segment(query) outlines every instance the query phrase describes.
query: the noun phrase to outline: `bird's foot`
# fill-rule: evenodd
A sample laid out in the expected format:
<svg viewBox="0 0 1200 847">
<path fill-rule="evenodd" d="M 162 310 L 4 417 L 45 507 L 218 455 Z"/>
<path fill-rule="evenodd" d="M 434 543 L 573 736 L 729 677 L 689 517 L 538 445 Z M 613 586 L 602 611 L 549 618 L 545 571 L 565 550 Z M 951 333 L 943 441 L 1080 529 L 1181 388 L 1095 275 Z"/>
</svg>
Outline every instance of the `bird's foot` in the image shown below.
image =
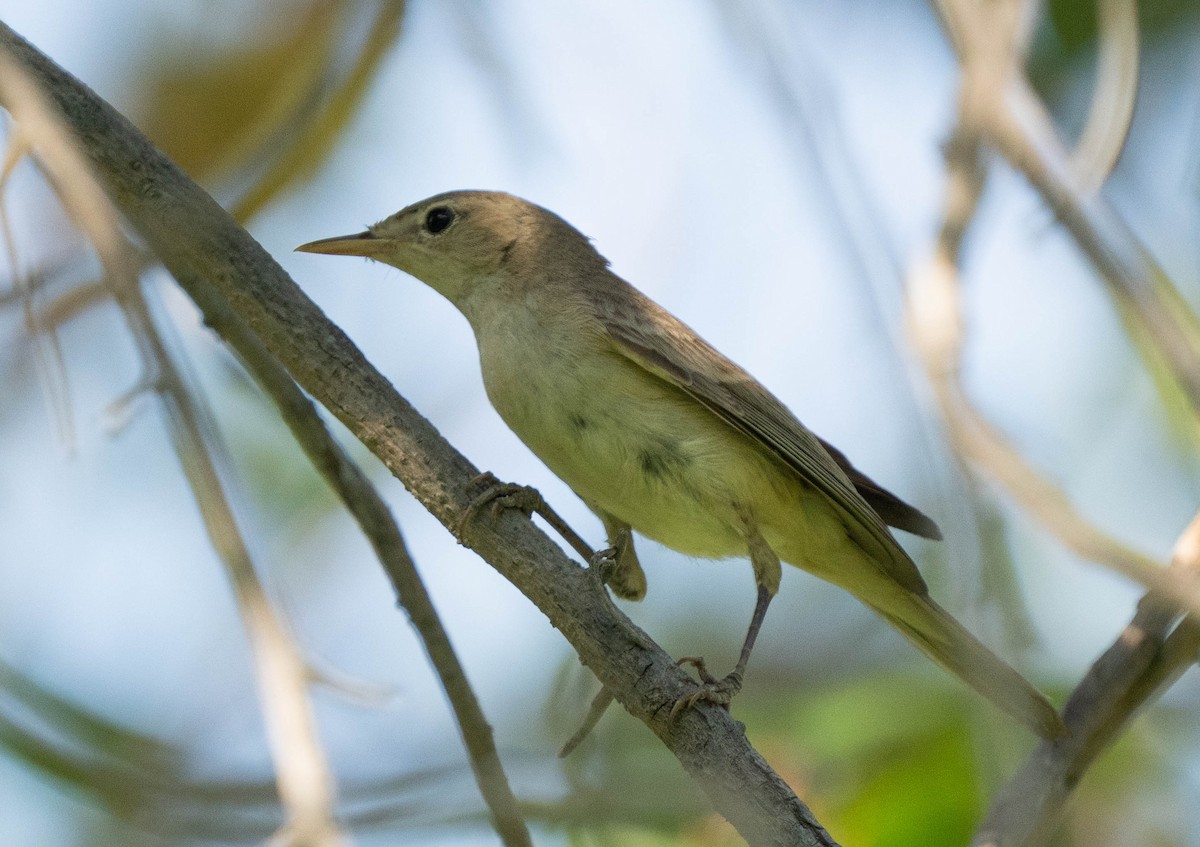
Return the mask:
<svg viewBox="0 0 1200 847">
<path fill-rule="evenodd" d="M 698 690 L 677 700 L 673 706 L 670 715 L 670 720 L 674 721 L 679 714 L 700 702 L 710 702 L 727 709 L 734 696 L 741 690 L 743 682 L 743 673 L 741 669 L 736 669 L 725 677 L 719 680 L 709 674 L 701 657 L 685 657 L 678 660 L 677 664 L 681 666 L 686 664 L 694 666 L 700 679 L 700 684 Z"/>
<path fill-rule="evenodd" d="M 612 546 L 596 551 L 588 560 L 588 574 L 598 590 L 603 590 L 609 583 L 616 572 L 619 552 L 617 547 Z"/>
<path fill-rule="evenodd" d="M 468 491 L 476 490 L 480 491 L 471 502 L 459 523 L 459 538 L 463 536 L 469 524 L 478 518 L 481 512 L 487 508 L 490 521 L 495 522 L 505 509 L 515 509 L 528 517 L 547 508 L 544 500 L 537 490 L 529 486 L 502 482 L 489 471 L 477 475 L 468 485 Z"/>
<path fill-rule="evenodd" d="M 479 491 L 467 508 L 458 525 L 458 539 L 462 540 L 471 522 L 475 520 L 484 509 L 488 510 L 490 519 L 494 523 L 505 509 L 515 509 L 530 518 L 535 513 L 541 516 L 584 560 L 589 562 L 606 552 L 594 553 L 584 540 L 548 505 L 540 493 L 533 487 L 501 481 L 490 472 L 483 472 L 468 483 L 467 492 Z"/>
</svg>

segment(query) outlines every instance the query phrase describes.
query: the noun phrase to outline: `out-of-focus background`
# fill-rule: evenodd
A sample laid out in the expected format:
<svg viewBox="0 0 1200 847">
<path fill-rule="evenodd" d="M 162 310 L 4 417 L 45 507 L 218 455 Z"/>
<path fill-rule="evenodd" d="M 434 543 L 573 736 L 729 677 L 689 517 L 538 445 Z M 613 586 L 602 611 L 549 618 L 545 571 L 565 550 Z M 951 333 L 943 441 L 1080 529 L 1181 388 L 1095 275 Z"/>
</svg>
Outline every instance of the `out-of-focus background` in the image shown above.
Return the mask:
<svg viewBox="0 0 1200 847">
<path fill-rule="evenodd" d="M 917 0 L 415 1 L 119 0 L 0 2 L 2 19 L 116 106 L 247 223 L 251 232 L 414 404 L 477 465 L 536 488 L 597 546 L 599 523 L 505 428 L 485 399 L 469 327 L 445 301 L 403 273 L 363 261 L 291 253 L 302 241 L 352 232 L 430 194 L 457 188 L 505 189 L 555 210 L 591 237 L 613 267 L 755 375 L 863 470 L 938 519 L 948 539 L 940 546 L 904 538 L 940 601 L 1060 702 L 1131 616 L 1140 588 L 1068 553 L 991 485 L 968 480 L 950 453 L 902 327 L 904 274 L 931 250 L 943 203 L 943 144 L 955 117 L 958 65 L 932 9 Z M 145 377 L 118 309 L 85 296 L 52 335 L 31 339 L 19 298 L 5 297 L 0 324 L 0 843 L 14 845 L 258 844 L 280 823 L 245 633 L 152 396 L 126 396 Z M 240 521 L 260 572 L 305 653 L 329 681 L 313 694 L 346 825 L 357 844 L 496 844 L 445 700 L 376 560 L 266 404 L 170 280 L 151 269 L 146 288 L 213 412 Z M 967 242 L 965 386 L 982 410 L 1091 520 L 1161 562 L 1198 505 L 1197 428 L 1145 366 L 1101 283 L 1024 178 L 996 166 Z M 1035 742 L 936 668 L 844 592 L 792 570 L 770 612 L 735 711 L 755 744 L 845 845 L 964 844 L 993 793 Z M 351 445 L 391 504 L 479 695 L 538 844 L 738 844 L 646 728 L 615 708 L 570 760 L 554 758 L 596 688 L 563 639 L 521 595 L 427 515 L 361 447 Z M 1193 307 L 1200 305 L 1200 13 L 1185 0 L 1140 3 L 1137 99 L 1128 142 L 1104 191 Z M 1062 845 L 1200 845 L 1200 721 L 1195 674 L 1184 676 L 1086 775 L 1058 836 Z M 674 655 L 703 654 L 718 672 L 732 665 L 755 598 L 747 563 L 695 561 L 641 540 L 650 595 L 626 612 Z M 52 307 L 96 277 L 97 264 L 36 170 L 25 162 L 10 177 L 2 198 L 14 245 L 4 275 L 57 270 L 34 306 Z M 1097 12 L 1091 1 L 1047 2 L 1030 49 L 1030 75 L 1068 140 L 1080 133 L 1097 76 Z"/>
</svg>

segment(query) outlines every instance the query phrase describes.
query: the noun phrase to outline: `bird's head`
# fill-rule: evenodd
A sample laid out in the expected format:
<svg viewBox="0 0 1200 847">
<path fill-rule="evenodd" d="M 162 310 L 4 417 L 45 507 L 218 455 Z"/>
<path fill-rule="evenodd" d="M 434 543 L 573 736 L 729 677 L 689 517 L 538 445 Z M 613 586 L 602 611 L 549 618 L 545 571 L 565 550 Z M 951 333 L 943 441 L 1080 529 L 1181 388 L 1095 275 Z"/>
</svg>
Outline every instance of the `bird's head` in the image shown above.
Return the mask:
<svg viewBox="0 0 1200 847">
<path fill-rule="evenodd" d="M 295 248 L 303 252 L 366 257 L 399 268 L 434 288 L 465 312 L 468 301 L 483 288 L 517 293 L 548 278 L 573 274 L 606 264 L 583 235 L 550 211 L 504 192 L 456 191 L 437 195 L 409 206 L 357 234 L 317 240 Z"/>
</svg>

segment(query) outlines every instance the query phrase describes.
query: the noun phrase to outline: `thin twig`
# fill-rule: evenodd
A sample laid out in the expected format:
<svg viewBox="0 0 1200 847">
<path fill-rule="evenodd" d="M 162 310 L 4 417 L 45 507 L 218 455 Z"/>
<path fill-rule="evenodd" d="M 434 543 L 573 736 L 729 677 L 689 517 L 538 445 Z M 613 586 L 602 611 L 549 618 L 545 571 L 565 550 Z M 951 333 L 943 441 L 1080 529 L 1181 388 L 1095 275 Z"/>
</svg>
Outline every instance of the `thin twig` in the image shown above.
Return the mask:
<svg viewBox="0 0 1200 847">
<path fill-rule="evenodd" d="M 1099 28 L 1096 81 L 1086 122 L 1071 156 L 1071 165 L 1081 190 L 1086 196 L 1097 192 L 1115 167 L 1125 144 L 1133 119 L 1139 75 L 1139 32 L 1136 0 L 1097 0 Z"/>
<path fill-rule="evenodd" d="M 7 45 L 57 102 L 119 208 L 184 286 L 208 279 L 303 388 L 335 414 L 447 528 L 456 527 L 469 503 L 467 484 L 480 473 L 418 414 L 227 213 L 158 151 L 118 113 L 1 23 L 0 44 Z M 610 603 L 589 576 L 528 520 L 507 511 L 494 525 L 476 521 L 467 540 L 478 553 L 531 599 L 580 654 L 581 658 L 626 709 L 658 735 L 719 810 L 751 845 L 828 845 L 835 844 L 796 795 L 751 746 L 741 726 L 723 709 L 700 707 L 672 722 L 666 720 L 672 704 L 695 685 L 673 660 Z M 189 294 L 202 301 L 207 295 L 189 288 Z"/>
<path fill-rule="evenodd" d="M 973 218 L 985 175 L 979 159 L 997 124 L 995 114 L 1004 110 L 1005 93 L 1025 84 L 1017 61 L 990 61 L 1003 72 L 982 75 L 979 54 L 994 56 L 1007 42 L 1007 33 L 986 25 L 997 7 L 965 0 L 943 0 L 938 4 L 959 54 L 963 76 L 958 125 L 947 149 L 947 184 L 943 223 L 931 260 L 912 275 L 909 304 L 911 326 L 954 445 L 971 462 L 986 469 L 1030 513 L 1064 543 L 1089 558 L 1129 574 L 1160 590 L 1145 596 L 1132 622 L 1077 686 L 1063 711 L 1068 734 L 1052 742 L 1043 742 L 997 796 L 973 843 L 977 847 L 1024 847 L 1042 843 L 1050 834 L 1071 791 L 1094 758 L 1108 746 L 1137 710 L 1196 660 L 1200 630 L 1195 618 L 1180 619 L 1179 608 L 1166 597 L 1196 609 L 1196 577 L 1200 570 L 1200 514 L 1179 539 L 1170 569 L 1164 569 L 1124 547 L 1076 514 L 1063 493 L 1038 475 L 968 402 L 958 377 L 964 333 L 957 272 L 963 238 Z"/>
<path fill-rule="evenodd" d="M 26 327 L 31 336 L 34 359 L 51 417 L 56 423 L 60 440 L 68 452 L 74 452 L 76 442 L 74 417 L 70 399 L 70 384 L 56 324 L 42 325 L 33 303 L 37 291 L 48 277 L 23 273 L 10 223 L 6 204 L 0 202 L 0 236 L 12 270 L 12 289 L 4 295 L 16 297 L 22 306 Z M 4 191 L 17 164 L 26 157 L 31 143 L 19 129 L 14 128 L 5 147 L 3 164 L 0 168 L 0 192 Z"/>
<path fill-rule="evenodd" d="M 613 701 L 615 695 L 606 687 L 602 687 L 593 699 L 581 725 L 576 731 L 562 746 L 557 754 L 560 759 L 568 757 L 590 733 Z"/>
<path fill-rule="evenodd" d="M 91 175 L 89 167 L 25 70 L 7 55 L 0 55 L 0 99 L 31 143 L 31 147 L 72 218 L 90 238 L 143 357 L 143 366 L 156 374 L 155 385 L 168 416 L 172 438 L 216 552 L 227 569 L 254 655 L 262 706 L 275 765 L 278 788 L 288 819 L 280 834 L 282 843 L 318 847 L 335 847 L 346 842 L 334 818 L 334 784 L 318 737 L 307 689 L 306 667 L 295 645 L 267 599 L 225 493 L 209 447 L 199 400 L 186 386 L 154 324 L 139 285 L 137 252 L 123 238 L 115 211 Z"/>
<path fill-rule="evenodd" d="M 51 328 L 56 328 L 79 316 L 95 306 L 109 301 L 112 297 L 111 288 L 105 280 L 93 280 L 72 287 L 38 310 L 36 319 L 39 326 Z"/>
<path fill-rule="evenodd" d="M 343 501 L 373 547 L 424 646 L 453 709 L 479 788 L 492 814 L 494 825 L 504 844 L 514 847 L 531 843 L 495 747 L 492 732 L 445 629 L 407 549 L 399 529 L 385 502 L 364 474 L 336 442 L 313 405 L 273 356 L 204 279 L 176 277 L 187 290 L 193 291 L 209 325 L 237 351 L 240 360 L 279 409 L 281 416 L 313 465 Z"/>
<path fill-rule="evenodd" d="M 994 799 L 988 814 L 972 841 L 972 847 L 1033 847 L 1050 837 L 1073 790 L 1091 762 L 1108 747 L 1141 707 L 1156 697 L 1196 661 L 1200 645 L 1200 623 L 1192 616 L 1177 624 L 1179 612 L 1151 593 L 1143 598 L 1134 617 L 1109 649 L 1096 661 L 1069 698 L 1063 714 L 1068 733 L 1056 742 L 1042 742 Z M 1194 572 L 1200 569 L 1200 512 L 1177 541 L 1172 568 Z"/>
</svg>

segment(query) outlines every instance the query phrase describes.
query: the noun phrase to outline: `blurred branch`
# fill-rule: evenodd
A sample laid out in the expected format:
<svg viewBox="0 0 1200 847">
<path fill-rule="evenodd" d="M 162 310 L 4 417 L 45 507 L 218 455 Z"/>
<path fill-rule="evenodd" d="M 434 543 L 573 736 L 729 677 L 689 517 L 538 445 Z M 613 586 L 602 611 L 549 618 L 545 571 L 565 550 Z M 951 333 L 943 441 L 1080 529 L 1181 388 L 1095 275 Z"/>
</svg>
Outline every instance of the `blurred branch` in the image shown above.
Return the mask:
<svg viewBox="0 0 1200 847">
<path fill-rule="evenodd" d="M 1179 621 L 1179 611 L 1152 593 L 1144 596 L 1132 621 L 1083 678 L 1067 702 L 1063 716 L 1069 732 L 1056 742 L 1042 742 L 997 796 L 971 844 L 975 847 L 1022 847 L 1041 844 L 1049 838 L 1073 789 L 1096 756 L 1108 747 L 1141 706 L 1156 697 L 1196 661 L 1200 645 L 1200 624 L 1194 616 Z M 1176 543 L 1172 568 L 1193 573 L 1200 571 L 1200 512 Z"/>
<path fill-rule="evenodd" d="M 37 320 L 40 325 L 50 327 L 57 327 L 67 322 L 100 303 L 109 301 L 112 297 L 111 289 L 105 280 L 94 280 L 73 287 L 53 300 L 38 312 Z"/>
<path fill-rule="evenodd" d="M 428 652 L 455 711 L 478 780 L 505 844 L 514 847 L 531 844 L 500 763 L 489 727 L 389 510 L 369 481 L 332 438 L 312 404 L 255 337 L 227 308 L 209 322 L 226 337 L 240 337 L 239 351 L 250 370 L 277 405 L 296 438 L 323 476 L 344 500 L 373 545 Z M 217 498 L 214 537 L 235 541 L 228 560 L 236 585 L 241 587 L 243 612 L 259 625 L 248 627 L 259 634 L 259 642 L 285 649 L 282 627 L 273 624 L 265 596 L 249 564 L 249 557 L 232 522 L 233 517 L 219 490 L 215 470 L 205 454 L 196 410 L 156 333 L 134 277 L 117 295 L 160 376 L 161 390 L 172 396 L 169 406 L 184 419 L 174 421 L 180 432 L 185 464 L 199 469 L 202 506 Z M 332 783 L 321 755 L 311 756 L 307 760 L 294 761 L 289 771 L 304 776 L 304 782 L 293 781 L 291 792 L 282 783 L 288 776 L 281 772 L 281 792 L 285 801 L 305 802 L 320 811 L 321 820 L 332 821 Z M 306 699 L 307 676 L 302 661 L 259 655 L 271 678 L 294 698 Z M 308 707 L 279 716 L 278 724 L 290 725 L 300 736 L 283 739 L 282 750 L 296 749 L 300 756 L 316 742 Z M 327 839 L 305 838 L 304 830 L 318 831 L 297 820 L 291 825 L 300 843 L 328 843 Z M 264 696 L 276 689 L 264 684 Z"/>
<path fill-rule="evenodd" d="M 568 757 L 586 738 L 596 725 L 614 699 L 613 693 L 608 688 L 602 688 L 594 697 L 582 723 L 569 739 L 564 743 L 557 754 L 560 759 Z"/>
<path fill-rule="evenodd" d="M 55 189 L 68 212 L 92 243 L 142 356 L 144 368 L 155 376 L 147 382 L 158 392 L 168 416 L 173 441 L 215 549 L 228 572 L 254 655 L 262 706 L 276 768 L 279 793 L 288 815 L 281 843 L 314 847 L 346 843 L 333 815 L 334 796 L 333 781 L 318 739 L 307 689 L 306 667 L 295 645 L 267 599 L 225 493 L 210 448 L 199 400 L 185 383 L 154 324 L 139 285 L 139 258 L 120 230 L 116 212 L 93 177 L 86 162 L 26 71 L 7 53 L 0 57 L 0 99 Z"/>
<path fill-rule="evenodd" d="M 723 30 L 737 36 L 747 65 L 759 73 L 767 90 L 772 94 L 789 138 L 804 150 L 814 165 L 803 187 L 806 193 L 816 189 L 824 194 L 823 208 L 828 209 L 829 224 L 837 234 L 829 243 L 843 251 L 855 278 L 866 280 L 875 296 L 879 328 L 898 351 L 903 343 L 894 325 L 884 317 L 892 313 L 897 281 L 902 275 L 903 268 L 861 168 L 852 153 L 832 81 L 828 79 L 804 42 L 805 30 L 786 16 L 805 13 L 789 0 L 755 0 L 733 4 L 720 0 L 712 0 L 711 9 L 720 17 Z"/>
<path fill-rule="evenodd" d="M 1123 318 L 1141 329 L 1134 335 L 1151 345 L 1188 401 L 1194 416 L 1200 416 L 1200 321 L 1175 288 L 1169 277 L 1117 212 L 1098 194 L 1091 194 L 1081 185 L 1052 119 L 1015 59 L 1020 53 L 1004 53 L 1004 39 L 997 37 L 997 10 L 1010 4 L 977 0 L 934 0 L 962 66 L 965 86 L 970 84 L 978 101 L 972 106 L 969 125 L 979 142 L 999 153 L 1032 184 L 1062 223 L 1107 286 Z M 987 66 L 1004 68 L 998 76 L 988 77 Z"/>
<path fill-rule="evenodd" d="M 204 311 L 222 297 L 290 372 L 300 385 L 333 412 L 445 526 L 455 531 L 469 504 L 468 484 L 479 472 L 407 403 L 338 328 L 328 320 L 248 234 L 119 114 L 2 24 L 0 40 L 36 76 L 58 104 L 117 205 Z M 803 803 L 750 745 L 742 727 L 723 709 L 708 706 L 690 710 L 674 723 L 668 720 L 671 704 L 695 685 L 673 660 L 615 607 L 604 590 L 527 519 L 508 510 L 494 525 L 477 521 L 463 540 L 531 599 L 572 644 L 584 662 L 632 715 L 645 723 L 675 755 L 720 811 L 752 845 L 834 845 Z M 211 283 L 220 294 L 196 290 L 202 280 Z"/>
<path fill-rule="evenodd" d="M 149 736 L 118 725 L 80 707 L 42 687 L 36 680 L 4 661 L 0 659 L 0 700 L 6 708 L 2 711 L 22 711 L 34 716 L 41 723 L 50 725 L 56 734 L 64 736 L 74 745 L 107 756 L 136 758 L 143 765 L 171 772 L 181 762 L 177 750 Z"/>
<path fill-rule="evenodd" d="M 1068 548 L 1087 560 L 1103 565 L 1169 597 L 1190 610 L 1200 613 L 1200 584 L 1196 574 L 1169 570 L 1116 540 L 1076 512 L 1065 493 L 1034 469 L 971 403 L 960 381 L 964 333 L 958 268 L 963 240 L 972 220 L 986 177 L 982 158 L 988 115 L 995 106 L 995 91 L 1003 91 L 1019 69 L 1016 29 L 1020 20 L 1013 3 L 990 5 L 991 15 L 1005 5 L 1011 7 L 1006 22 L 980 29 L 996 37 L 981 54 L 964 53 L 958 123 L 946 147 L 947 174 L 942 225 L 931 258 L 915 267 L 909 281 L 908 319 L 912 338 L 928 374 L 949 437 L 956 452 L 1000 485 L 1028 514 Z"/>
<path fill-rule="evenodd" d="M 960 381 L 960 356 L 963 334 L 956 250 L 945 243 L 947 238 L 959 238 L 968 221 L 956 219 L 958 213 L 948 213 L 937 254 L 925 263 L 916 267 L 910 279 L 909 320 L 912 338 L 926 368 L 948 436 L 956 453 L 1003 488 L 1022 509 L 1062 544 L 1086 560 L 1100 564 L 1166 596 L 1186 608 L 1200 614 L 1200 579 L 1196 573 L 1168 569 L 1115 539 L 1077 512 L 1064 492 L 1033 468 L 999 431 L 995 429 L 970 401 Z M 950 175 L 951 197 L 972 177 Z M 953 174 L 958 167 L 950 163 L 948 170 Z M 948 206 L 959 202 L 960 198 L 948 200 Z"/>
<path fill-rule="evenodd" d="M 113 293 L 107 281 L 103 279 L 93 279 L 73 285 L 64 292 L 55 296 L 45 305 L 37 309 L 34 315 L 35 328 L 49 329 L 58 327 L 70 321 L 102 303 L 110 302 L 113 298 Z M 35 291 L 50 281 L 35 274 L 30 276 L 31 291 Z M 152 262 L 152 257 L 138 253 L 138 272 L 146 269 Z M 68 264 L 64 260 L 53 270 L 57 274 L 61 274 Z M 6 302 L 5 295 L 0 295 L 0 307 Z"/>
<path fill-rule="evenodd" d="M 245 194 L 232 204 L 231 213 L 240 223 L 249 220 L 284 188 L 300 177 L 307 176 L 320 164 L 361 103 L 384 57 L 399 35 L 407 3 L 403 0 L 380 0 L 378 15 L 355 63 L 338 89 L 331 94 L 321 92 L 331 71 L 329 67 L 307 99 L 322 101 L 321 109 L 315 117 L 311 117 L 284 135 L 285 148 L 275 158 L 268 170 Z"/>
<path fill-rule="evenodd" d="M 329 432 L 315 407 L 259 339 L 205 280 L 188 267 L 176 268 L 176 278 L 201 306 L 207 323 L 235 349 L 244 365 L 275 404 L 287 425 L 313 465 L 344 503 L 371 544 L 423 644 L 452 707 L 481 792 L 492 813 L 494 826 L 506 845 L 527 845 L 531 842 L 497 753 L 491 730 L 434 605 L 411 558 L 397 524 L 382 498 Z"/>
<path fill-rule="evenodd" d="M 0 748 L 76 793 L 100 802 L 110 814 L 132 826 L 169 839 L 207 839 L 220 842 L 245 843 L 266 840 L 279 826 L 278 787 L 272 779 L 198 780 L 185 765 L 184 750 L 128 730 L 48 692 L 10 668 L 0 664 L 0 690 L 5 696 L 0 699 Z M 365 829 L 383 826 L 416 828 L 457 823 L 488 826 L 487 811 L 469 803 L 468 770 L 464 763 L 453 763 L 346 785 L 342 800 L 346 807 L 342 816 L 348 826 Z M 644 797 L 607 797 L 601 807 L 612 812 L 608 822 L 655 826 L 654 810 Z M 545 808 L 556 804 L 522 803 L 521 813 L 534 819 L 560 823 L 565 815 L 555 816 Z M 672 822 L 659 810 L 658 822 L 665 826 Z M 10 717 L 9 712 L 26 713 L 25 720 Z M 690 806 L 678 816 L 695 813 Z"/>
<path fill-rule="evenodd" d="M 70 396 L 70 386 L 56 324 L 42 324 L 34 307 L 34 296 L 56 273 L 57 267 L 43 268 L 28 275 L 23 273 L 9 221 L 6 204 L 0 202 L 0 233 L 5 251 L 9 258 L 13 276 L 11 290 L 4 293 L 4 302 L 14 299 L 20 302 L 26 327 L 32 338 L 33 356 L 52 419 L 56 422 L 59 438 L 68 451 L 73 451 L 75 443 L 75 428 Z M 28 153 L 30 142 L 19 132 L 10 132 L 0 173 L 0 193 L 5 190 L 16 166 Z"/>
<path fill-rule="evenodd" d="M 0 663 L 0 685 L 36 723 L 36 731 L 9 717 L 11 704 L 0 699 L 0 748 L 76 793 L 96 800 L 118 819 L 162 838 L 246 843 L 264 840 L 278 827 L 278 791 L 272 780 L 196 780 L 183 765 L 183 751 L 127 730 L 44 690 Z M 342 785 L 343 820 L 356 831 L 403 828 L 411 830 L 451 826 L 488 827 L 489 810 L 470 803 L 467 768 L 461 762 Z M 557 800 L 519 802 L 518 810 L 524 818 L 556 827 L 607 826 L 672 834 L 708 811 L 702 797 L 685 780 L 667 778 L 657 783 L 655 792 L 578 788 Z"/>
<path fill-rule="evenodd" d="M 1139 32 L 1136 0 L 1096 0 L 1098 7 L 1099 32 L 1096 83 L 1086 123 L 1071 157 L 1071 163 L 1082 194 L 1091 195 L 1098 191 L 1115 167 L 1125 143 L 1132 122 L 1139 78 Z"/>
<path fill-rule="evenodd" d="M 1194 611 L 1199 609 L 1196 578 L 1200 573 L 1200 513 L 1178 541 L 1170 569 L 1164 569 L 1107 536 L 1076 513 L 1063 493 L 1033 470 L 968 402 L 958 377 L 964 336 L 958 274 L 963 239 L 974 215 L 986 175 L 981 158 L 1006 92 L 1021 77 L 1019 39 L 1013 37 L 1016 16 L 1009 14 L 1009 29 L 995 27 L 1001 3 L 974 5 L 973 0 L 947 0 L 940 5 L 959 51 L 963 74 L 957 125 L 946 150 L 947 183 L 943 221 L 931 259 L 910 277 L 910 325 L 955 448 L 1004 486 L 1011 496 L 1067 546 L 1086 557 L 1131 576 L 1151 587 L 1131 624 L 1077 686 L 1063 711 L 1068 733 L 1057 741 L 1041 743 L 1026 763 L 999 794 L 973 843 L 976 847 L 1015 847 L 1045 843 L 1070 792 L 1097 755 L 1108 746 L 1136 711 L 1194 662 L 1200 645 L 1200 625 L 1194 617 L 1181 618 L 1177 602 Z"/>
</svg>

